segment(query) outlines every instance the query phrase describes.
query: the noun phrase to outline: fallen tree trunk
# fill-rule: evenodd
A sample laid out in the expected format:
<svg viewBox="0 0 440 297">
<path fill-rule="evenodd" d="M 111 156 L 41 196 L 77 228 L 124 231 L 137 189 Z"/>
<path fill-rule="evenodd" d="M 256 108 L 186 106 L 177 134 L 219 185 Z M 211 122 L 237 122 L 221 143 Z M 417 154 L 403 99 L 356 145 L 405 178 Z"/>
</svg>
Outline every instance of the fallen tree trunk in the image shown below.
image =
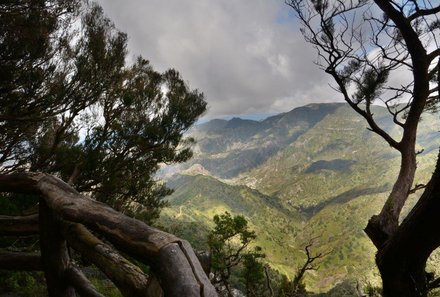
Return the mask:
<svg viewBox="0 0 440 297">
<path fill-rule="evenodd" d="M 149 296 L 148 290 L 149 286 L 148 276 L 143 273 L 139 268 L 121 256 L 112 248 L 97 238 L 82 225 L 77 223 L 63 222 L 63 233 L 70 246 L 79 252 L 89 261 L 97 266 L 118 288 L 124 297 L 140 297 Z"/>
<path fill-rule="evenodd" d="M 18 271 L 42 271 L 43 267 L 41 258 L 40 254 L 34 253 L 14 252 L 4 251 L 0 251 L 0 269 Z"/>
<path fill-rule="evenodd" d="M 34 235 L 38 234 L 39 230 L 39 221 L 38 216 L 36 213 L 35 215 L 23 216 L 8 216 L 0 215 L 0 236 L 21 236 Z"/>
<path fill-rule="evenodd" d="M 40 173 L 24 172 L 19 173 L 7 174 L 0 174 L 0 192 L 7 192 L 29 194 L 36 194 L 40 192 L 37 186 L 38 180 L 46 175 Z"/>
<path fill-rule="evenodd" d="M 189 243 L 174 236 L 151 227 L 142 222 L 124 215 L 114 210 L 105 204 L 89 199 L 81 195 L 66 183 L 52 176 L 34 173 L 19 173 L 21 174 L 0 175 L 0 191 L 42 194 L 43 198 L 49 207 L 66 220 L 83 224 L 103 235 L 120 250 L 151 266 L 152 270 L 157 275 L 166 297 L 176 297 L 180 296 L 195 297 L 217 296 L 216 292 L 202 268 L 194 252 Z M 18 185 L 17 188 L 10 185 Z"/>
<path fill-rule="evenodd" d="M 216 291 L 209 281 L 191 247 L 187 242 L 172 235 L 151 227 L 142 222 L 126 216 L 101 203 L 88 199 L 72 191 L 70 187 L 60 180 L 50 176 L 45 176 L 37 182 L 39 188 L 49 206 L 67 220 L 84 224 L 99 232 L 124 252 L 150 264 L 153 270 L 158 277 L 166 297 L 183 296 L 217 296 Z"/>
<path fill-rule="evenodd" d="M 105 297 L 104 295 L 100 294 L 97 290 L 84 275 L 81 270 L 75 267 L 71 266 L 65 272 L 64 276 L 66 279 L 75 289 L 80 295 L 82 297 Z"/>
</svg>

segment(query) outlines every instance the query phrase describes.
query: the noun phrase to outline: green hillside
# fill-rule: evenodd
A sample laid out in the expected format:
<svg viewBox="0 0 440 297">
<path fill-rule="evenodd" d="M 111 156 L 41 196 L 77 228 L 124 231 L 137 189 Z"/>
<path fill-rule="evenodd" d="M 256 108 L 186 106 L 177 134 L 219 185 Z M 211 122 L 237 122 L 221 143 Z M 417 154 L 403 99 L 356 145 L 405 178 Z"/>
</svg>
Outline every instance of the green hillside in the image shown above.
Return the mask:
<svg viewBox="0 0 440 297">
<path fill-rule="evenodd" d="M 212 218 L 216 214 L 220 214 L 227 211 L 233 214 L 240 214 L 246 217 L 250 223 L 251 228 L 259 235 L 256 244 L 263 248 L 272 265 L 284 273 L 291 273 L 289 263 L 300 257 L 299 252 L 293 240 L 303 219 L 299 212 L 292 212 L 285 209 L 279 204 L 277 200 L 244 186 L 236 186 L 225 184 L 212 177 L 200 175 L 193 176 L 181 176 L 169 183 L 176 191 L 169 199 L 172 207 L 165 210 L 162 215 L 161 223 L 174 233 L 190 240 L 197 249 L 206 249 L 206 234 L 208 229 L 213 226 Z"/>
<path fill-rule="evenodd" d="M 340 104 L 326 104 L 318 105 L 316 104 L 295 109 L 289 112 L 270 117 L 263 121 L 243 120 L 238 118 L 234 118 L 229 121 L 219 120 L 214 120 L 199 126 L 191 131 L 192 135 L 197 139 L 197 144 L 195 148 L 196 156 L 187 164 L 200 164 L 214 176 L 222 178 L 232 178 L 241 173 L 245 172 L 262 164 L 271 156 L 275 154 L 286 146 L 294 141 L 313 126 L 324 118 L 327 114 L 332 112 L 340 106 Z"/>
<path fill-rule="evenodd" d="M 211 225 L 213 215 L 227 211 L 232 213 L 246 215 L 258 236 L 258 244 L 264 248 L 267 254 L 267 261 L 274 267 L 291 276 L 304 258 L 302 248 L 311 237 L 319 236 L 315 250 L 331 252 L 320 264 L 320 270 L 307 274 L 306 283 L 310 290 L 324 292 L 347 279 L 363 282 L 378 280 L 374 264 L 374 247 L 362 231 L 371 215 L 379 211 L 396 176 L 399 164 L 399 155 L 377 136 L 366 129 L 366 122 L 344 104 L 313 104 L 258 122 L 238 119 L 212 121 L 196 128 L 191 132 L 198 141 L 195 158 L 181 169 L 181 175 L 174 176 L 168 183 L 176 191 L 169 199 L 171 206 L 164 213 L 162 223 L 190 240 L 197 248 L 203 248 L 204 235 Z M 416 183 L 424 183 L 430 178 L 439 145 L 437 115 L 426 114 L 420 124 L 418 144 L 422 152 L 418 157 L 418 169 Z M 399 134 L 384 108 L 376 107 L 374 112 L 377 122 L 395 136 Z M 411 205 L 419 193 L 411 196 Z"/>
</svg>

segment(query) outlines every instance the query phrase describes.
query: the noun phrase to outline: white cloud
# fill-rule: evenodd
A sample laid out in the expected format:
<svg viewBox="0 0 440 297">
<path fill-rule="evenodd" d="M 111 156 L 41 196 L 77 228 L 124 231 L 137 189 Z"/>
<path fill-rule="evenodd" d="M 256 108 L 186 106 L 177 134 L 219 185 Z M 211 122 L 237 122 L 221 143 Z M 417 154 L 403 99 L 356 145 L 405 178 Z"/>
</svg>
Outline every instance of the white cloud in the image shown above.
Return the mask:
<svg viewBox="0 0 440 297">
<path fill-rule="evenodd" d="M 282 0 L 196 0 L 130 0 L 126 1 L 114 0 L 100 0 L 105 12 L 115 23 L 118 28 L 128 33 L 130 50 L 133 55 L 140 54 L 151 61 L 158 70 L 164 70 L 171 67 L 177 69 L 193 88 L 197 88 L 204 92 L 209 105 L 208 116 L 227 114 L 241 114 L 251 112 L 271 112 L 286 111 L 294 107 L 313 102 L 335 101 L 339 97 L 326 83 L 331 80 L 313 62 L 316 57 L 315 51 L 304 41 L 294 20 L 288 15 L 289 9 Z"/>
</svg>

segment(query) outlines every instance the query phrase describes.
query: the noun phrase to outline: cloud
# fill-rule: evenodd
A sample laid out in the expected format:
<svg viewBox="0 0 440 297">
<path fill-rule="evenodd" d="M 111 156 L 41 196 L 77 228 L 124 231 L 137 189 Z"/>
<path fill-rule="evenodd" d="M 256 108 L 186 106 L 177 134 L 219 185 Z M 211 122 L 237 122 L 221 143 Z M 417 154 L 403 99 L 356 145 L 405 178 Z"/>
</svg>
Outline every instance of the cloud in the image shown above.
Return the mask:
<svg viewBox="0 0 440 297">
<path fill-rule="evenodd" d="M 131 0 L 127 1 L 113 0 L 99 1 L 109 18 L 113 20 L 118 28 L 128 33 L 130 51 L 132 55 L 140 54 L 151 61 L 154 67 L 161 71 L 171 67 L 177 69 L 191 86 L 204 92 L 209 106 L 207 116 L 230 114 L 242 114 L 252 112 L 273 112 L 286 111 L 294 107 L 313 102 L 335 101 L 340 96 L 328 87 L 329 77 L 312 62 L 316 59 L 316 52 L 303 40 L 297 24 L 283 0 L 216 0 Z"/>
</svg>

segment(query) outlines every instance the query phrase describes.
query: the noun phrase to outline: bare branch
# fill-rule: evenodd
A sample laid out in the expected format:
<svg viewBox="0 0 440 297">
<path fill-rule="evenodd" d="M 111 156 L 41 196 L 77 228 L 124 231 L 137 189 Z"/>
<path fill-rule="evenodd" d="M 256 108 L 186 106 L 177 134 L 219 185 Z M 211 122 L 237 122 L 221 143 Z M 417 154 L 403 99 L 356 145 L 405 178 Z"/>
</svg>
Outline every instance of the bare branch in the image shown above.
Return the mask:
<svg viewBox="0 0 440 297">
<path fill-rule="evenodd" d="M 408 15 L 408 19 L 410 22 L 422 16 L 425 16 L 435 14 L 439 12 L 440 12 L 440 5 L 431 9 L 416 9 L 416 12 L 409 16 Z"/>
<path fill-rule="evenodd" d="M 269 274 L 269 269 L 268 265 L 265 265 L 264 268 L 265 277 L 266 281 L 266 284 L 268 288 L 270 293 L 270 297 L 274 297 L 275 296 L 274 293 L 271 283 L 270 277 Z"/>
<path fill-rule="evenodd" d="M 305 275 L 306 271 L 317 270 L 319 266 L 316 266 L 316 261 L 330 254 L 333 251 L 315 253 L 317 254 L 312 255 L 311 248 L 315 245 L 316 241 L 321 236 L 317 236 L 311 238 L 304 248 L 306 255 L 306 260 L 302 266 L 298 269 L 292 282 L 293 294 L 297 293 L 300 285 Z"/>
<path fill-rule="evenodd" d="M 438 48 L 436 49 L 430 53 L 429 52 L 428 57 L 429 61 L 433 61 L 435 58 L 440 56 L 440 48 Z"/>
<path fill-rule="evenodd" d="M 424 189 L 428 186 L 424 184 L 416 184 L 414 188 L 412 188 L 409 192 L 409 194 L 413 194 L 419 190 Z"/>
</svg>

